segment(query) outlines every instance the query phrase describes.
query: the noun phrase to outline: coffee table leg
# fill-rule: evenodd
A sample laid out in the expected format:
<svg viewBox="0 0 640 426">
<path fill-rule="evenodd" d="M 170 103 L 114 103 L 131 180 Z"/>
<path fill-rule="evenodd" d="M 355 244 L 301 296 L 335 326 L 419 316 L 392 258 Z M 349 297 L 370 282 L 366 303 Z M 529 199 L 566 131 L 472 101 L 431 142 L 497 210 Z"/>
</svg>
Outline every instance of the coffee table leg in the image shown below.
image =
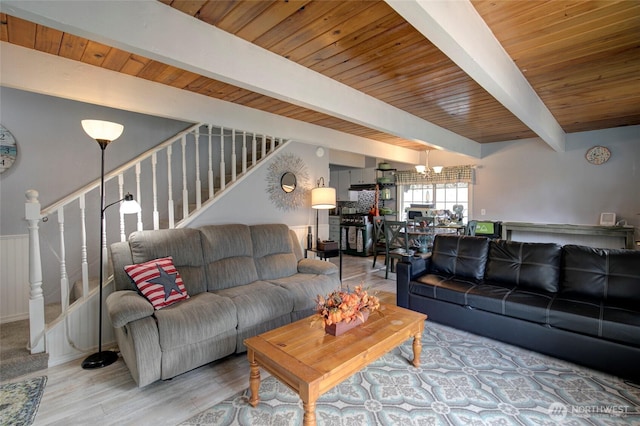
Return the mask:
<svg viewBox="0 0 640 426">
<path fill-rule="evenodd" d="M 412 364 L 416 367 L 419 367 L 420 363 L 420 356 L 422 348 L 421 341 L 421 339 L 423 331 L 423 326 L 421 326 L 417 334 L 414 335 L 413 346 L 413 350 L 414 356 Z"/>
<path fill-rule="evenodd" d="M 255 407 L 259 402 L 260 373 L 258 364 L 255 360 L 253 351 L 249 349 L 248 352 L 248 356 L 250 367 L 250 376 L 249 381 L 250 397 L 249 402 L 251 406 Z"/>
<path fill-rule="evenodd" d="M 312 401 L 307 402 L 303 401 L 304 414 L 303 421 L 303 426 L 316 426 L 316 412 L 315 414 L 316 402 Z"/>
</svg>

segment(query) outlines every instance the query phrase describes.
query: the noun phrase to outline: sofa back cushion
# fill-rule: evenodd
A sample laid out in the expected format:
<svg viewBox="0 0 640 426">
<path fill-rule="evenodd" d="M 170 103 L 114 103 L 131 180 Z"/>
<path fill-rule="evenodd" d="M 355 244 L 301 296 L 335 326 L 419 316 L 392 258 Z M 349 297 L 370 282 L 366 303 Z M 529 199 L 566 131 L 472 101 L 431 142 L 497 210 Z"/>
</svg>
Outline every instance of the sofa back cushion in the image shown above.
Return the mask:
<svg viewBox="0 0 640 426">
<path fill-rule="evenodd" d="M 253 257 L 253 245 L 249 226 L 241 224 L 226 224 L 224 225 L 208 225 L 200 228 L 202 235 L 203 256 L 205 261 L 208 280 L 208 291 L 214 291 L 248 284 L 259 279 Z"/>
<path fill-rule="evenodd" d="M 184 228 L 180 229 L 173 229 L 138 231 L 131 234 L 128 241 L 131 252 L 131 264 L 138 264 L 159 258 L 172 257 L 173 263 L 181 276 L 188 294 L 193 295 L 206 291 L 207 283 L 200 233 L 197 229 Z M 131 290 L 137 290 L 135 284 L 130 281 Z"/>
<path fill-rule="evenodd" d="M 253 246 L 253 254 L 259 278 L 263 280 L 269 280 L 287 277 L 297 273 L 297 259 L 293 248 L 288 226 L 281 224 L 265 224 L 261 225 L 254 225 L 250 227 Z"/>
<path fill-rule="evenodd" d="M 490 242 L 489 255 L 486 268 L 485 279 L 491 282 L 513 284 L 526 287 L 535 290 L 540 290 L 553 293 L 557 292 L 559 288 L 561 257 L 562 249 L 561 245 L 553 243 L 528 243 L 500 240 Z"/>
<path fill-rule="evenodd" d="M 567 245 L 563 247 L 561 292 L 568 295 L 584 295 L 604 299 L 623 299 L 630 302 L 640 302 L 640 251 L 619 249 L 604 249 L 573 245 Z"/>
<path fill-rule="evenodd" d="M 489 239 L 484 237 L 464 236 L 439 234 L 435 237 L 430 266 L 430 272 L 443 275 L 455 275 L 462 278 L 470 278 L 479 280 L 483 278 L 488 254 Z"/>
</svg>

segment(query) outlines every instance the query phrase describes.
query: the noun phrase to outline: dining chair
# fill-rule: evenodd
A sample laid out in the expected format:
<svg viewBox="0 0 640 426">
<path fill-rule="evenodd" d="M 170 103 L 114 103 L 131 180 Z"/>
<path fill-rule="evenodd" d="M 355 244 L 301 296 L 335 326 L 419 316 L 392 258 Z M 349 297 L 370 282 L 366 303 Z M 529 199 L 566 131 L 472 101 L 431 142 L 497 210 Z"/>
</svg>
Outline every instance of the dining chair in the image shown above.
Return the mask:
<svg viewBox="0 0 640 426">
<path fill-rule="evenodd" d="M 400 259 L 404 256 L 409 256 L 409 239 L 407 233 L 407 229 L 408 225 L 407 221 L 396 221 L 384 220 L 384 232 L 386 243 L 386 264 L 385 279 L 388 279 L 388 274 L 390 269 L 394 272 L 393 263 L 393 259 Z"/>
<path fill-rule="evenodd" d="M 386 241 L 384 233 L 384 216 L 374 216 L 372 220 L 373 220 L 373 243 L 372 247 L 373 253 L 373 267 L 375 268 L 378 253 L 385 253 L 385 257 L 386 255 Z"/>
<path fill-rule="evenodd" d="M 475 236 L 476 232 L 477 222 L 476 220 L 469 220 L 465 229 L 465 235 L 474 236 Z"/>
</svg>

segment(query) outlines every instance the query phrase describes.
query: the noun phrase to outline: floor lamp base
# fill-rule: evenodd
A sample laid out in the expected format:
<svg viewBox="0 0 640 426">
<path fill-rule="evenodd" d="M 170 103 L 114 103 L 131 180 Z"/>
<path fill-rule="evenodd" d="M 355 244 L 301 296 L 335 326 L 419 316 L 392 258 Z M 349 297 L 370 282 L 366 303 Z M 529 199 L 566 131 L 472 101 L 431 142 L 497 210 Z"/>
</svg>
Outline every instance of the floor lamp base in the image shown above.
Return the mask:
<svg viewBox="0 0 640 426">
<path fill-rule="evenodd" d="M 100 351 L 102 352 L 95 353 L 86 358 L 82 363 L 82 369 L 93 369 L 105 367 L 114 363 L 118 358 L 117 352 L 111 351 Z"/>
</svg>

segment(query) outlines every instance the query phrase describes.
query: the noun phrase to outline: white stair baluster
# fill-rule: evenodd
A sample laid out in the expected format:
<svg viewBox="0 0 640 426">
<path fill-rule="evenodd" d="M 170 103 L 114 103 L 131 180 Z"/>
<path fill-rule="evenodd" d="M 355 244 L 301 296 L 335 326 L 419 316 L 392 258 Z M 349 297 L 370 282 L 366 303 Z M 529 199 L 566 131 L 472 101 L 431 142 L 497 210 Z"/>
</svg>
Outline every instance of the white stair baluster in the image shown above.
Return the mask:
<svg viewBox="0 0 640 426">
<path fill-rule="evenodd" d="M 186 219 L 189 215 L 189 199 L 187 185 L 186 162 L 186 135 L 184 135 L 181 140 L 182 156 L 182 212 L 183 210 L 182 220 Z"/>
<path fill-rule="evenodd" d="M 153 152 L 151 160 L 152 166 L 152 185 L 153 207 L 153 229 L 158 231 L 159 227 L 159 219 L 158 204 L 157 181 L 157 152 Z"/>
<path fill-rule="evenodd" d="M 200 134 L 199 129 L 194 133 L 195 145 L 195 151 L 196 173 L 196 187 L 195 192 L 196 198 L 196 209 L 200 209 L 202 201 L 201 193 L 202 189 L 201 187 L 200 170 L 200 163 L 199 142 L 199 138 Z"/>
<path fill-rule="evenodd" d="M 214 195 L 214 187 L 213 168 L 212 164 L 213 158 L 212 139 L 213 135 L 213 127 L 210 123 L 208 126 L 207 124 L 208 132 L 208 181 L 209 199 L 212 199 Z"/>
<path fill-rule="evenodd" d="M 120 242 L 126 242 L 124 214 L 121 211 L 119 214 L 120 234 Z M 118 177 L 119 199 L 124 199 L 124 174 L 119 174 Z"/>
<path fill-rule="evenodd" d="M 243 131 L 242 142 L 242 174 L 246 173 L 247 169 L 247 156 L 246 135 L 246 131 Z"/>
<path fill-rule="evenodd" d="M 171 165 L 172 153 L 172 147 L 170 144 L 167 148 L 167 162 L 168 196 L 168 210 L 169 228 L 172 229 L 175 227 L 174 206 L 173 196 L 172 177 L 172 169 Z"/>
<path fill-rule="evenodd" d="M 66 312 L 69 305 L 69 292 L 68 279 L 66 267 L 65 239 L 64 236 L 64 207 L 60 207 L 57 211 L 59 229 L 60 247 L 60 255 L 59 259 L 60 273 L 61 302 L 62 312 Z"/>
<path fill-rule="evenodd" d="M 226 182 L 225 177 L 226 168 L 224 158 L 224 128 L 220 127 L 221 134 L 220 141 L 220 153 L 221 157 L 220 164 L 220 190 L 224 190 Z"/>
<path fill-rule="evenodd" d="M 236 162 L 237 161 L 236 152 L 235 129 L 232 129 L 232 145 L 231 143 L 232 150 L 231 159 L 232 177 L 232 181 L 235 182 L 236 180 L 236 173 L 237 171 Z"/>
<path fill-rule="evenodd" d="M 256 133 L 253 133 L 252 144 L 252 166 L 256 166 L 255 165 L 257 161 L 257 144 Z"/>
<path fill-rule="evenodd" d="M 260 160 L 263 160 L 265 157 L 267 153 L 266 150 L 266 137 L 263 133 L 262 135 L 262 139 L 261 148 L 262 146 Z"/>
<path fill-rule="evenodd" d="M 142 205 L 141 177 L 141 165 L 139 161 L 135 166 L 136 180 L 136 199 L 138 204 Z M 137 214 L 137 230 L 140 231 L 144 230 L 142 219 L 142 211 L 140 210 Z M 124 197 L 124 194 L 121 194 L 120 200 Z M 124 224 L 124 217 L 123 222 Z M 124 241 L 127 239 L 123 240 Z"/>
<path fill-rule="evenodd" d="M 30 334 L 29 341 L 32 354 L 45 352 L 45 327 L 44 300 L 42 288 L 42 274 L 41 257 L 39 241 L 40 204 L 38 200 L 38 192 L 34 190 L 28 190 L 25 194 L 27 201 L 25 204 L 25 218 L 28 222 L 29 240 L 29 282 L 30 286 L 29 301 L 29 324 Z"/>
<path fill-rule="evenodd" d="M 89 290 L 88 256 L 87 245 L 86 218 L 86 207 L 85 194 L 81 194 L 79 198 L 79 205 L 81 217 L 81 259 L 82 281 L 82 297 L 85 298 L 87 297 Z"/>
</svg>

